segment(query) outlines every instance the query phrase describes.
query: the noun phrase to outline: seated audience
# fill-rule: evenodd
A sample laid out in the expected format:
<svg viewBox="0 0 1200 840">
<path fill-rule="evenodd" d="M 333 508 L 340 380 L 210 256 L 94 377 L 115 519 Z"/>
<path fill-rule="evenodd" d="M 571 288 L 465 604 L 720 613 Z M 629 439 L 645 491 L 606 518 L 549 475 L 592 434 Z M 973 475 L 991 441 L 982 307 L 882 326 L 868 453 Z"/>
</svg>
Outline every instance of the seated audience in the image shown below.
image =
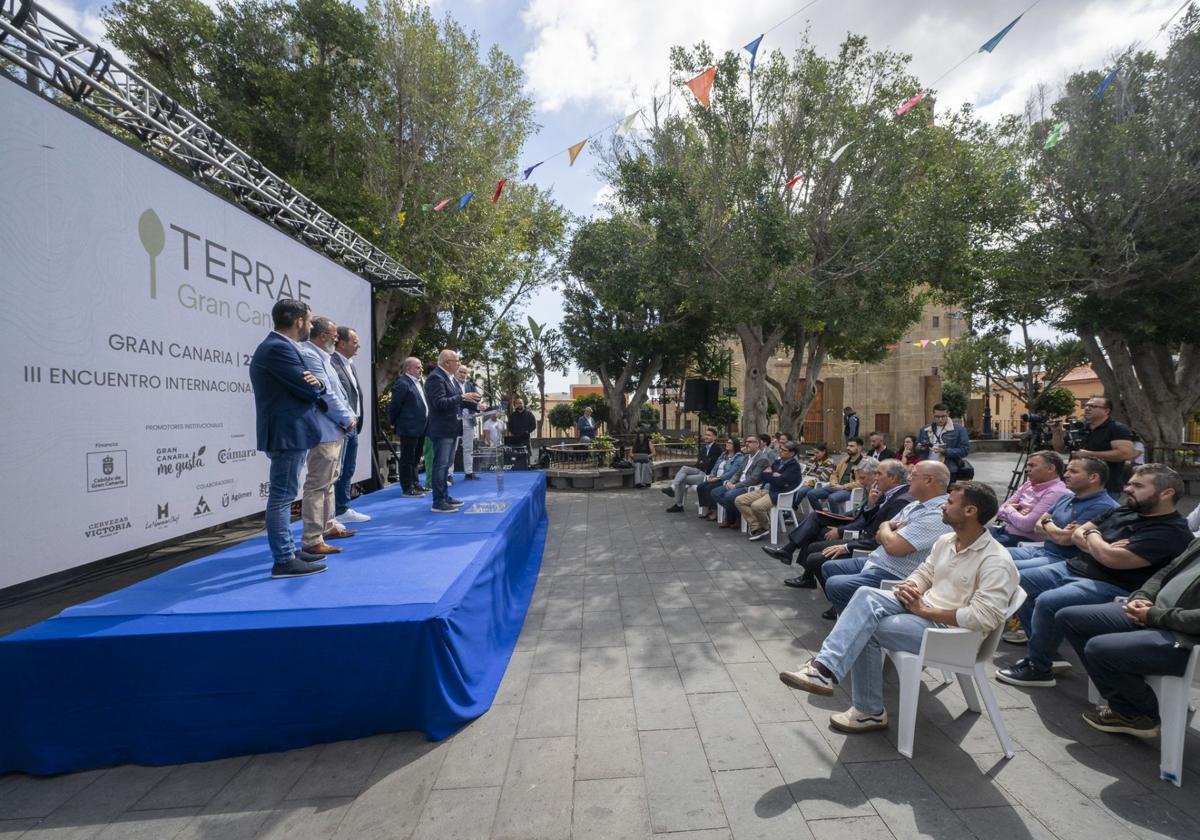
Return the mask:
<svg viewBox="0 0 1200 840">
<path fill-rule="evenodd" d="M 826 503 L 830 506 L 844 502 L 850 498 L 852 490 L 859 486 L 854 478 L 853 469 L 858 466 L 863 457 L 863 440 L 856 437 L 846 441 L 846 457 L 837 465 L 828 483 L 816 487 L 807 494 L 807 498 L 813 510 L 821 509 Z"/>
<path fill-rule="evenodd" d="M 636 435 L 631 448 L 631 455 L 634 471 L 634 488 L 648 488 L 653 482 L 653 461 L 655 454 L 655 445 L 648 431 L 639 430 Z"/>
<path fill-rule="evenodd" d="M 818 485 L 829 481 L 835 469 L 835 463 L 829 458 L 827 443 L 817 443 L 809 454 L 809 459 L 802 467 L 801 484 L 793 498 L 793 509 L 797 508 L 806 495 Z"/>
<path fill-rule="evenodd" d="M 863 586 L 877 586 L 884 580 L 903 579 L 909 575 L 926 559 L 935 540 L 951 529 L 942 519 L 941 506 L 946 500 L 949 472 L 943 463 L 936 461 L 923 461 L 911 469 L 909 477 L 909 494 L 914 499 L 899 514 L 878 526 L 875 538 L 878 545 L 866 558 L 849 557 L 825 562 L 820 569 L 826 595 L 833 606 L 821 616 L 831 620 L 844 610 L 855 590 Z"/>
<path fill-rule="evenodd" d="M 712 490 L 722 486 L 740 473 L 745 457 L 741 450 L 741 441 L 736 437 L 731 437 L 725 443 L 724 450 L 703 483 L 697 486 L 698 502 L 704 509 L 699 516 L 712 520 L 716 519 L 715 503 L 711 496 Z"/>
<path fill-rule="evenodd" d="M 698 451 L 697 462 L 693 465 L 681 467 L 674 478 L 671 487 L 662 489 L 663 493 L 673 498 L 674 504 L 667 508 L 665 512 L 678 513 L 683 512 L 689 486 L 698 486 L 703 483 L 721 454 L 722 448 L 717 441 L 717 429 L 708 426 L 704 432 Z"/>
<path fill-rule="evenodd" d="M 1142 677 L 1148 675 L 1182 676 L 1194 645 L 1200 644 L 1200 540 L 1194 540 L 1186 550 L 1130 594 L 1128 602 L 1065 607 L 1055 614 L 1056 629 L 1071 643 L 1106 705 L 1083 712 L 1084 721 L 1098 730 L 1149 738 L 1159 734 L 1158 698 Z"/>
<path fill-rule="evenodd" d="M 1127 502 L 1074 529 L 1070 538 L 1081 553 L 1072 558 L 1020 572 L 1021 584 L 1028 597 L 1018 614 L 1028 639 L 1028 655 L 1011 667 L 997 670 L 996 679 L 1017 686 L 1043 687 L 1055 685 L 1054 656 L 1062 639 L 1053 617 L 1063 607 L 1105 603 L 1139 588 L 1157 571 L 1182 552 L 1192 539 L 1184 518 L 1175 509 L 1184 484 L 1177 472 L 1161 464 L 1147 464 L 1135 469 L 1124 489 Z"/>
<path fill-rule="evenodd" d="M 1034 532 L 1034 527 L 1044 514 L 1049 511 L 1060 498 L 1072 494 L 1062 480 L 1065 465 L 1061 455 L 1052 451 L 1039 451 L 1029 455 L 1025 467 L 1026 481 L 1002 504 L 991 529 L 994 537 L 1005 547 L 1016 547 L 1021 542 L 1040 540 Z"/>
<path fill-rule="evenodd" d="M 897 459 L 906 465 L 911 467 L 921 460 L 920 456 L 917 450 L 915 438 L 911 435 L 905 435 L 900 451 L 897 455 Z"/>
<path fill-rule="evenodd" d="M 927 629 L 946 626 L 962 627 L 985 636 L 1002 622 L 1017 586 L 1017 573 L 1009 556 L 984 527 L 999 507 L 994 492 L 984 484 L 972 481 L 955 484 L 939 509 L 939 516 L 952 531 L 935 540 L 927 556 L 893 592 L 865 586 L 857 590 L 813 660 L 798 670 L 781 672 L 780 679 L 788 686 L 821 695 L 832 695 L 835 685 L 851 674 L 851 709 L 831 715 L 830 725 L 841 732 L 858 733 L 885 729 L 889 724 L 883 696 L 883 649 L 919 653 Z"/>
<path fill-rule="evenodd" d="M 746 518 L 749 528 L 749 540 L 757 540 L 767 535 L 769 524 L 769 513 L 780 493 L 788 492 L 797 486 L 800 478 L 800 468 L 797 458 L 801 445 L 789 440 L 784 446 L 781 456 L 770 467 L 763 470 L 761 476 L 763 483 L 760 489 L 747 492 L 737 497 L 735 504 L 741 515 Z"/>
<path fill-rule="evenodd" d="M 737 528 L 739 523 L 739 514 L 735 504 L 737 497 L 759 487 L 762 482 L 762 472 L 769 467 L 775 459 L 771 457 L 771 437 L 765 433 L 746 439 L 746 454 L 741 471 L 735 478 L 712 490 L 711 499 L 725 510 L 725 521 L 718 527 L 725 528 Z"/>
<path fill-rule="evenodd" d="M 881 523 L 891 519 L 913 501 L 907 493 L 908 470 L 898 460 L 883 461 L 870 482 L 864 485 L 870 487 L 866 503 L 854 519 L 841 524 L 831 523 L 827 514 L 813 510 L 788 536 L 788 542 L 778 548 L 764 547 L 764 552 L 790 565 L 798 552 L 803 565 L 803 573 L 797 577 L 786 579 L 783 584 L 795 588 L 817 588 L 817 570 L 828 560 L 849 556 L 855 550 L 872 551 L 879 546 L 874 537 Z M 848 538 L 847 531 L 858 534 L 852 539 Z"/>
<path fill-rule="evenodd" d="M 881 462 L 885 460 L 896 458 L 896 453 L 886 446 L 886 437 L 882 432 L 876 431 L 872 431 L 868 437 L 868 445 L 865 454 Z"/>
</svg>

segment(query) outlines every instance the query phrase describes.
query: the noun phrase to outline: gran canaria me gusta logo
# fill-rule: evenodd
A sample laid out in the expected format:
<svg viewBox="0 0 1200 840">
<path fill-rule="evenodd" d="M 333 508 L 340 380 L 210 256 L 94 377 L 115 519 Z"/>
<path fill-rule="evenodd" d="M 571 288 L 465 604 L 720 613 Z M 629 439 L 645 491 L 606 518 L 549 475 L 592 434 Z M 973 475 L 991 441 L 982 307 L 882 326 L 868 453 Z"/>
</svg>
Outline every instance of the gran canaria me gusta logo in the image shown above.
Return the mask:
<svg viewBox="0 0 1200 840">
<path fill-rule="evenodd" d="M 149 257 L 150 263 L 150 299 L 157 299 L 157 279 L 156 275 L 157 259 L 165 247 L 165 231 L 161 221 L 153 209 L 147 209 L 140 217 L 138 223 L 138 231 L 140 240 Z"/>
</svg>

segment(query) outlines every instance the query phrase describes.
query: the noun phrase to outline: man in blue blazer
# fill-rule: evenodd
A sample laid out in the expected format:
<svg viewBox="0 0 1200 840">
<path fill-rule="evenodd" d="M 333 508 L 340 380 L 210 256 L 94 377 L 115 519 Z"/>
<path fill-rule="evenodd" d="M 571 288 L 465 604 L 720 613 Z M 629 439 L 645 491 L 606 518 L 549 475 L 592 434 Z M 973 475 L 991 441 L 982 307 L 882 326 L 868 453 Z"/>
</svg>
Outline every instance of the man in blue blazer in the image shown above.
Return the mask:
<svg viewBox="0 0 1200 840">
<path fill-rule="evenodd" d="M 327 568 L 314 556 L 296 552 L 290 528 L 290 508 L 299 491 L 299 475 L 310 448 L 317 444 L 321 437 L 317 413 L 324 405 L 324 387 L 303 362 L 299 348 L 300 343 L 308 340 L 311 327 L 311 313 L 306 303 L 282 298 L 273 306 L 272 315 L 275 328 L 257 347 L 250 365 L 250 377 L 255 395 L 257 449 L 266 453 L 270 463 L 270 481 L 266 512 L 267 537 L 274 562 L 271 574 L 273 578 L 297 577 L 322 572 Z"/>
<path fill-rule="evenodd" d="M 968 434 L 964 427 L 956 426 L 950 418 L 948 406 L 941 402 L 932 407 L 932 423 L 919 430 L 916 443 L 917 451 L 922 460 L 942 461 L 950 471 L 952 484 L 956 479 L 963 461 L 969 453 L 970 449 Z"/>
<path fill-rule="evenodd" d="M 481 395 L 477 392 L 467 393 L 454 375 L 460 363 L 458 354 L 454 350 L 445 349 L 439 354 L 438 365 L 427 377 L 425 385 L 425 396 L 429 409 L 428 434 L 431 439 L 434 454 L 432 483 L 433 493 L 432 511 L 441 513 L 456 512 L 464 503 L 449 496 L 447 478 L 452 462 L 457 439 L 462 429 L 461 411 L 464 407 L 477 405 Z"/>
<path fill-rule="evenodd" d="M 389 420 L 400 440 L 400 454 L 399 479 L 405 496 L 420 497 L 424 495 L 419 479 L 418 464 L 422 455 L 429 414 L 429 408 L 420 378 L 423 367 L 422 361 L 416 357 L 410 357 L 404 360 L 401 374 L 392 386 L 389 408 Z"/>
</svg>

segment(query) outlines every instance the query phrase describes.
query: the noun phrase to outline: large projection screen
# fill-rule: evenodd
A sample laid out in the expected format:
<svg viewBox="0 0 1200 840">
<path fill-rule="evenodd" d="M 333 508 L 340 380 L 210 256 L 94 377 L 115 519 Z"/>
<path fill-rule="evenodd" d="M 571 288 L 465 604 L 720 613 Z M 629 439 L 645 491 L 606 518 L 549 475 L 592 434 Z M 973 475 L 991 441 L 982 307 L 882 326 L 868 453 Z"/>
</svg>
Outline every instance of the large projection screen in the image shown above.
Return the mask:
<svg viewBox="0 0 1200 840">
<path fill-rule="evenodd" d="M 247 364 L 257 345 L 271 329 L 270 308 L 280 296 L 305 299 L 316 313 L 357 329 L 364 350 L 356 361 L 367 407 L 373 404 L 370 370 L 371 291 L 366 281 L 173 171 L 15 83 L 0 78 L 0 323 L 10 342 L 0 365 L 3 377 L 4 550 L 0 565 L 0 589 L 264 511 L 269 460 L 255 449 L 255 410 Z M 355 481 L 370 477 L 371 445 L 359 447 Z M 372 412 L 367 409 L 362 441 L 371 441 Z"/>
</svg>

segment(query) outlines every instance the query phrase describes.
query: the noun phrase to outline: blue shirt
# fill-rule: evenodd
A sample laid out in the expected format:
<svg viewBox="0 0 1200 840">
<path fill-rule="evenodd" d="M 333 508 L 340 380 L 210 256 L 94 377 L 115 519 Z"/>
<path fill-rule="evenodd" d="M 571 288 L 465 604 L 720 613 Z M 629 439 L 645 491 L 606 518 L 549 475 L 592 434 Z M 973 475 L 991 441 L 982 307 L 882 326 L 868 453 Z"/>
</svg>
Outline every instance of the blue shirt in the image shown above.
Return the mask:
<svg viewBox="0 0 1200 840">
<path fill-rule="evenodd" d="M 1063 528 L 1072 523 L 1082 524 L 1094 520 L 1107 511 L 1117 506 L 1117 502 L 1104 490 L 1088 496 L 1078 497 L 1072 494 L 1061 497 L 1051 509 L 1050 514 L 1053 522 L 1058 528 Z M 1078 556 L 1081 552 L 1074 544 L 1060 545 L 1048 539 L 1043 543 L 1042 553 L 1057 560 L 1067 560 Z"/>
<path fill-rule="evenodd" d="M 915 548 L 913 552 L 900 556 L 890 555 L 882 545 L 870 553 L 864 568 L 873 566 L 883 569 L 898 579 L 907 579 L 927 557 L 934 543 L 939 537 L 952 531 L 951 526 L 942 521 L 942 507 L 948 498 L 948 494 L 943 494 L 924 502 L 913 501 L 891 520 L 892 525 L 903 522 L 904 526 L 896 533 Z"/>
</svg>

